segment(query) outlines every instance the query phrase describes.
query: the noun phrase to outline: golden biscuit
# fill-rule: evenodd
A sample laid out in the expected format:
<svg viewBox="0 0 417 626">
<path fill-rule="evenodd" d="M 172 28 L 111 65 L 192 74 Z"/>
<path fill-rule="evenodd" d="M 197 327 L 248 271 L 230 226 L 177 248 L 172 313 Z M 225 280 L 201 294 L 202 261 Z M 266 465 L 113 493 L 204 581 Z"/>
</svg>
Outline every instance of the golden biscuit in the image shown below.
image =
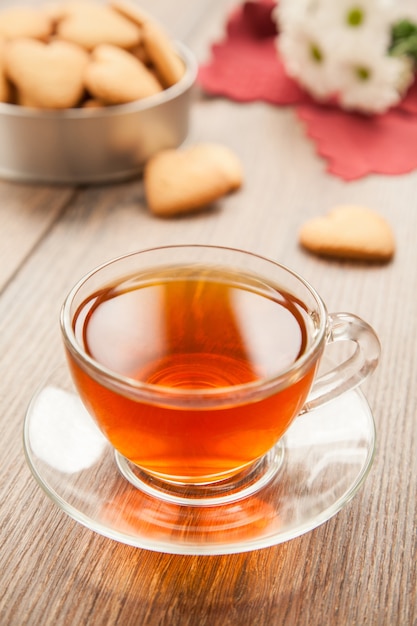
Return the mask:
<svg viewBox="0 0 417 626">
<path fill-rule="evenodd" d="M 299 235 L 300 244 L 310 251 L 320 255 L 342 258 L 375 261 L 387 261 L 395 254 L 395 240 L 390 226 L 380 215 L 368 208 L 361 206 L 347 205 L 334 208 L 328 215 L 311 219 L 302 226 Z"/>
<path fill-rule="evenodd" d="M 62 41 L 53 41 L 49 45 L 33 39 L 22 39 L 12 40 L 6 44 L 5 57 L 5 67 L 7 75 L 17 88 L 18 94 L 18 102 L 24 106 L 58 109 L 73 107 L 79 103 L 84 93 L 83 74 L 88 61 L 88 55 L 83 49 L 71 43 Z"/>
<path fill-rule="evenodd" d="M 141 31 L 138 26 L 125 18 L 117 12 L 106 6 L 89 2 L 72 2 L 63 6 L 56 28 L 58 37 L 77 44 L 90 51 L 100 44 L 109 44 L 127 49 L 137 46 L 141 40 Z"/>
<path fill-rule="evenodd" d="M 179 150 L 167 150 L 159 152 L 147 162 L 144 172 L 144 182 L 146 199 L 150 210 L 156 215 L 167 216 L 190 212 L 203 208 L 228 193 L 239 188 L 243 181 L 243 176 L 240 162 L 236 155 L 227 147 L 216 144 L 197 144 L 197 145 Z"/>
<path fill-rule="evenodd" d="M 162 87 L 150 71 L 136 58 L 126 51 L 114 46 L 104 44 L 96 47 L 92 54 L 92 58 L 86 69 L 84 77 L 85 85 L 92 96 L 111 105 L 126 103 L 153 95 L 161 91 Z"/>
<path fill-rule="evenodd" d="M 183 76 L 185 69 L 184 64 L 177 54 L 170 39 L 162 28 L 155 21 L 146 21 L 143 25 L 142 32 L 143 44 L 148 56 L 155 68 L 156 72 L 164 87 L 170 87 L 179 81 Z"/>
<path fill-rule="evenodd" d="M 143 26 L 144 23 L 148 21 L 153 21 L 153 19 L 146 11 L 141 8 L 135 3 L 128 0 L 110 0 L 110 6 L 124 16 L 140 26 Z"/>
<path fill-rule="evenodd" d="M 6 39 L 11 39 L 23 37 L 27 37 L 36 39 L 45 40 L 51 35 L 53 28 L 53 22 L 46 12 L 27 6 L 18 6 L 7 8 L 0 12 L 0 36 Z"/>
<path fill-rule="evenodd" d="M 111 5 L 113 8 L 142 27 L 143 37 L 143 45 L 146 51 L 146 55 L 155 67 L 156 72 L 164 87 L 170 87 L 181 79 L 184 73 L 184 64 L 178 56 L 172 43 L 169 37 L 161 26 L 150 16 L 143 10 L 128 0 L 112 0 Z"/>
</svg>

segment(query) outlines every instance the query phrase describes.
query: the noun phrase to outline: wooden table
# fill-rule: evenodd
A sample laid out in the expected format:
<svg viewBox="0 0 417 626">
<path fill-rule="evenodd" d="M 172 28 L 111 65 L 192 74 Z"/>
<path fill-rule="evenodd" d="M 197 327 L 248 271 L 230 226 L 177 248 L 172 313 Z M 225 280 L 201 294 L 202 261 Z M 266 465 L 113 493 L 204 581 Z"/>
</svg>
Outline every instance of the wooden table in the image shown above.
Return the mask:
<svg viewBox="0 0 417 626">
<path fill-rule="evenodd" d="M 146 208 L 141 180 L 80 188 L 26 185 L 4 181 L 0 183 L 0 404 L 0 445 L 2 464 L 0 483 L 0 623 L 5 626 L 121 625 L 148 626 L 282 625 L 405 626 L 417 624 L 416 534 L 417 436 L 417 320 L 416 293 L 417 172 L 395 177 L 372 176 L 349 184 L 328 175 L 291 110 L 258 103 L 240 105 L 221 99 L 207 99 L 196 90 L 189 141 L 220 141 L 236 151 L 245 168 L 245 188 L 219 202 L 216 209 L 178 219 L 157 219 Z M 294 268 L 314 284 L 331 310 L 347 310 L 362 316 L 376 328 L 384 348 L 379 368 L 363 387 L 375 418 L 379 440 L 373 469 L 360 492 L 341 512 L 317 529 L 287 543 L 258 551 L 226 556 L 178 556 L 142 550 L 104 538 L 71 520 L 42 493 L 27 467 L 22 448 L 22 426 L 27 405 L 44 376 L 62 356 L 58 317 L 63 298 L 76 280 L 95 265 L 120 254 L 155 245 L 188 242 L 236 246 L 271 257 Z M 345 202 L 363 203 L 375 209 L 393 225 L 398 247 L 395 259 L 385 266 L 321 260 L 305 252 L 297 245 L 297 231 L 304 220 Z M 193 49 L 201 62 L 208 58 L 210 42 L 220 35 L 230 2 L 209 0 L 152 3 L 142 2 Z"/>
</svg>

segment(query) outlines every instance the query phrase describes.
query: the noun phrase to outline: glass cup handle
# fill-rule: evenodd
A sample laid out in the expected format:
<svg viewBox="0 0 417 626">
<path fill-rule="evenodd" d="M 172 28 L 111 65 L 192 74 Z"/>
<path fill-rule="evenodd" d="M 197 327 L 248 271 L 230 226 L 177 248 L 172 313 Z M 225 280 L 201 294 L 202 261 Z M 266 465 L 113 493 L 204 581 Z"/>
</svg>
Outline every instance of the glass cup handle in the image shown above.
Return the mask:
<svg viewBox="0 0 417 626">
<path fill-rule="evenodd" d="M 313 409 L 356 387 L 364 381 L 367 376 L 373 372 L 378 363 L 381 351 L 380 342 L 375 332 L 370 325 L 360 318 L 350 313 L 333 313 L 328 316 L 329 332 L 326 344 L 342 341 L 353 341 L 356 345 L 354 353 L 344 361 L 335 366 L 329 371 L 319 376 L 315 381 L 303 409 L 302 413 Z"/>
</svg>

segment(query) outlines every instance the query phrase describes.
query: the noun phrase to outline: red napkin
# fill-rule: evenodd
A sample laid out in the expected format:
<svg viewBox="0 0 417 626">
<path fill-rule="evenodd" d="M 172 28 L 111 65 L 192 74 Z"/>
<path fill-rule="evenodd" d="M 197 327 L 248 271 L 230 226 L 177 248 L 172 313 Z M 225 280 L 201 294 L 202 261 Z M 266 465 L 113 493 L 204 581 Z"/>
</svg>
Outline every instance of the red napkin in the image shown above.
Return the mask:
<svg viewBox="0 0 417 626">
<path fill-rule="evenodd" d="M 212 45 L 212 59 L 209 64 L 199 67 L 199 83 L 209 94 L 225 96 L 237 101 L 244 102 L 263 100 L 273 104 L 287 105 L 310 101 L 309 96 L 299 87 L 295 81 L 286 75 L 283 65 L 277 55 L 275 40 L 277 34 L 276 27 L 271 18 L 271 13 L 275 4 L 269 0 L 249 1 L 242 4 L 231 14 L 226 25 L 226 36 L 225 41 Z"/>
<path fill-rule="evenodd" d="M 280 106 L 294 105 L 296 112 L 305 125 L 307 135 L 314 141 L 318 154 L 326 159 L 328 172 L 347 180 L 353 180 L 372 173 L 393 175 L 405 173 L 417 168 L 417 82 L 399 105 L 383 115 L 368 116 L 346 112 L 336 107 L 322 105 L 316 102 L 286 74 L 284 67 L 278 56 L 276 45 L 277 30 L 271 15 L 276 3 L 269 0 L 245 1 L 237 7 L 227 21 L 225 39 L 212 45 L 212 59 L 199 69 L 199 83 L 208 94 L 219 96 L 224 96 L 239 102 L 260 100 Z"/>
</svg>

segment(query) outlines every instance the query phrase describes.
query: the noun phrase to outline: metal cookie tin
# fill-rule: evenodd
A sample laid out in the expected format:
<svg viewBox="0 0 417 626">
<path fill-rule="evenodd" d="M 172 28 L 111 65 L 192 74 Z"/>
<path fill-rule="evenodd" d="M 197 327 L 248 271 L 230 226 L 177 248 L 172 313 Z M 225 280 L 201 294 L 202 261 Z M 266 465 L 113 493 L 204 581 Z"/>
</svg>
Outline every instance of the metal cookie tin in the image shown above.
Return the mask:
<svg viewBox="0 0 417 626">
<path fill-rule="evenodd" d="M 197 73 L 197 63 L 191 51 L 182 44 L 176 44 L 178 52 L 185 64 L 186 70 L 181 80 L 173 86 L 154 96 L 130 103 L 98 109 L 39 110 L 0 102 L 0 177 L 13 180 L 31 182 L 73 184 L 101 183 L 125 179 L 141 172 L 146 160 L 161 149 L 174 148 L 183 142 L 188 132 L 192 92 Z"/>
</svg>

